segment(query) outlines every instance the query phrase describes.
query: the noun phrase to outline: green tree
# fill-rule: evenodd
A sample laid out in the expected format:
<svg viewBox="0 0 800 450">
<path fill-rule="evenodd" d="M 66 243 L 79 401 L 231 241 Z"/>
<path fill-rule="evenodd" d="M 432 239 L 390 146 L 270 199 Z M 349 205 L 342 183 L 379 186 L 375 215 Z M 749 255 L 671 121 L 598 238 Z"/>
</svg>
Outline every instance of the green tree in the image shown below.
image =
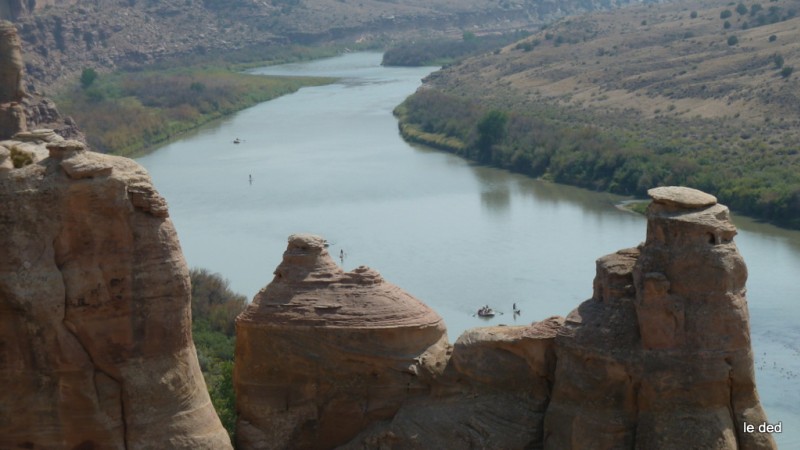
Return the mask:
<svg viewBox="0 0 800 450">
<path fill-rule="evenodd" d="M 748 9 L 747 6 L 742 3 L 739 3 L 736 8 L 736 12 L 740 15 L 744 15 L 748 13 Z"/>
<path fill-rule="evenodd" d="M 693 19 L 698 17 L 698 12 L 696 11 L 691 11 L 690 16 Z"/>
<path fill-rule="evenodd" d="M 85 68 L 82 72 L 80 79 L 81 86 L 85 89 L 92 85 L 97 78 L 99 74 L 92 68 Z"/>
<path fill-rule="evenodd" d="M 738 38 L 735 36 L 731 36 L 727 39 L 727 43 L 729 46 L 733 46 L 737 44 L 738 44 Z"/>
<path fill-rule="evenodd" d="M 478 151 L 478 161 L 482 163 L 487 163 L 491 161 L 491 152 L 493 146 L 502 141 L 505 135 L 508 118 L 507 114 L 501 111 L 495 110 L 491 110 L 484 114 L 477 124 L 478 139 L 477 143 Z"/>
<path fill-rule="evenodd" d="M 720 14 L 720 19 L 726 19 L 731 17 L 732 16 L 732 12 L 730 10 L 726 9 L 727 10 L 723 10 Z"/>
</svg>

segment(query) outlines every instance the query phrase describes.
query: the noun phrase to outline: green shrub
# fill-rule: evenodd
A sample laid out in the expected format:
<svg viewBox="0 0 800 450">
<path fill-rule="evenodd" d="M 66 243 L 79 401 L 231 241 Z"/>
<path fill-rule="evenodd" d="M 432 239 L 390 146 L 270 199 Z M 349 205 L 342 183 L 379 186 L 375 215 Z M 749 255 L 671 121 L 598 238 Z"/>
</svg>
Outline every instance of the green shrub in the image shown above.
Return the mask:
<svg viewBox="0 0 800 450">
<path fill-rule="evenodd" d="M 738 44 L 738 38 L 735 36 L 731 36 L 727 39 L 727 43 L 729 46 L 733 46 Z"/>
<path fill-rule="evenodd" d="M 80 83 L 83 89 L 85 89 L 91 86 L 97 78 L 98 74 L 93 68 L 85 68 L 82 72 L 80 78 Z"/>
<path fill-rule="evenodd" d="M 790 77 L 793 72 L 793 66 L 784 66 L 781 71 L 780 73 L 783 78 L 787 78 Z"/>
</svg>

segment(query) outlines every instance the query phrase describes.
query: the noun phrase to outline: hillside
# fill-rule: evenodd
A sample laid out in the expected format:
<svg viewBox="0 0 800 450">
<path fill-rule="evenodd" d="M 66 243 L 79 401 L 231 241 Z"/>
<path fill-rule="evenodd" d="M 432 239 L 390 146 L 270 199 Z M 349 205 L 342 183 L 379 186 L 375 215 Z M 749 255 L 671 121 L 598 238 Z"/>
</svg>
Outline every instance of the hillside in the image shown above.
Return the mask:
<svg viewBox="0 0 800 450">
<path fill-rule="evenodd" d="M 798 147 L 800 111 L 796 65 L 800 68 L 800 2 L 793 0 L 738 4 L 723 1 L 687 2 L 632 7 L 566 19 L 500 51 L 464 61 L 430 76 L 425 86 L 401 108 L 407 138 L 430 142 L 486 163 L 589 188 L 641 195 L 652 185 L 686 184 L 712 192 L 739 211 L 800 227 L 800 153 Z M 496 110 L 496 130 L 479 125 L 491 125 L 490 111 Z"/>
<path fill-rule="evenodd" d="M 102 72 L 121 67 L 138 66 L 167 58 L 194 55 L 228 54 L 249 49 L 256 52 L 266 46 L 293 44 L 314 45 L 335 40 L 348 45 L 360 43 L 384 44 L 396 38 L 447 33 L 459 35 L 466 29 L 477 32 L 525 28 L 576 12 L 614 7 L 632 2 L 628 0 L 572 0 L 566 1 L 496 0 L 271 0 L 265 1 L 241 0 L 0 0 L 0 18 L 14 21 L 19 29 L 27 62 L 28 78 L 41 87 L 51 87 L 74 81 L 83 68 L 90 67 Z"/>
</svg>

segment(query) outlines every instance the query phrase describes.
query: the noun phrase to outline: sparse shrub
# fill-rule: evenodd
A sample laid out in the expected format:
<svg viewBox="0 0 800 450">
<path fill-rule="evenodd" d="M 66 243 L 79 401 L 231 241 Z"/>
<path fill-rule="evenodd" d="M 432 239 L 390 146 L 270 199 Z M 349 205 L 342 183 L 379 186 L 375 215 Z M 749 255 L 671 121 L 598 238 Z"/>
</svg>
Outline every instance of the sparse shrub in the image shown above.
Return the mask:
<svg viewBox="0 0 800 450">
<path fill-rule="evenodd" d="M 694 19 L 698 17 L 698 12 L 696 11 L 691 11 L 690 16 L 693 20 Z"/>
<path fill-rule="evenodd" d="M 647 20 L 642 20 L 641 22 L 641 26 L 646 26 L 647 24 Z"/>
<path fill-rule="evenodd" d="M 781 54 L 774 54 L 772 58 L 776 69 L 780 69 L 784 64 L 784 59 Z"/>
<path fill-rule="evenodd" d="M 725 29 L 729 29 L 731 27 L 731 23 L 730 22 L 726 20 L 723 25 L 724 30 Z"/>
<path fill-rule="evenodd" d="M 737 44 L 738 44 L 738 38 L 735 36 L 731 36 L 727 39 L 727 43 L 729 46 L 733 46 Z"/>
<path fill-rule="evenodd" d="M 92 85 L 96 79 L 98 75 L 96 71 L 92 68 L 85 68 L 82 72 L 80 79 L 81 86 L 85 89 Z"/>
<path fill-rule="evenodd" d="M 787 78 L 790 77 L 793 72 L 793 66 L 784 66 L 781 71 L 780 73 L 783 78 Z"/>
<path fill-rule="evenodd" d="M 740 15 L 744 15 L 748 13 L 748 9 L 747 6 L 742 3 L 739 3 L 736 8 L 736 12 Z"/>
<path fill-rule="evenodd" d="M 773 42 L 777 40 L 777 36 L 773 34 L 769 38 L 769 42 Z"/>
<path fill-rule="evenodd" d="M 732 12 L 730 10 L 726 9 L 727 10 L 723 10 L 720 14 L 720 19 L 726 19 L 731 17 L 732 16 Z"/>
</svg>

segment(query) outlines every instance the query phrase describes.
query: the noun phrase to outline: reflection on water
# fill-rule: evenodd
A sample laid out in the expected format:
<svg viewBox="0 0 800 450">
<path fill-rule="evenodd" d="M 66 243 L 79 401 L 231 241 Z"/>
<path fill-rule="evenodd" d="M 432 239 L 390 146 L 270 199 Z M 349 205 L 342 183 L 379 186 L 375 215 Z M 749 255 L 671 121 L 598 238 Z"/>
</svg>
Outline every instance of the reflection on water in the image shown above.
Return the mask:
<svg viewBox="0 0 800 450">
<path fill-rule="evenodd" d="M 566 314 L 591 295 L 596 259 L 619 249 L 635 246 L 646 237 L 643 217 L 613 208 L 619 197 L 531 179 L 494 169 L 475 166 L 452 155 L 408 146 L 399 136 L 391 110 L 413 91 L 431 68 L 380 68 L 380 54 L 350 54 L 340 58 L 255 70 L 259 73 L 341 76 L 343 83 L 312 88 L 253 107 L 140 159 L 167 200 L 189 264 L 219 272 L 230 279 L 232 288 L 251 297 L 270 280 L 286 246 L 288 234 L 311 231 L 329 238 L 331 254 L 346 253 L 345 269 L 364 264 L 377 269 L 388 279 L 432 306 L 445 318 L 452 341 L 466 328 L 491 324 L 518 324 Z M 771 420 L 784 422 L 784 432 L 776 438 L 784 448 L 800 448 L 800 391 L 797 386 L 800 311 L 797 275 L 800 271 L 800 233 L 779 230 L 737 218 L 741 231 L 736 240 L 749 266 L 748 295 L 760 393 Z M 501 313 L 488 323 L 474 316 L 478 307 L 487 303 Z M 513 302 L 523 311 L 518 318 L 512 314 Z M 245 140 L 239 145 L 230 144 L 236 136 Z"/>
</svg>

